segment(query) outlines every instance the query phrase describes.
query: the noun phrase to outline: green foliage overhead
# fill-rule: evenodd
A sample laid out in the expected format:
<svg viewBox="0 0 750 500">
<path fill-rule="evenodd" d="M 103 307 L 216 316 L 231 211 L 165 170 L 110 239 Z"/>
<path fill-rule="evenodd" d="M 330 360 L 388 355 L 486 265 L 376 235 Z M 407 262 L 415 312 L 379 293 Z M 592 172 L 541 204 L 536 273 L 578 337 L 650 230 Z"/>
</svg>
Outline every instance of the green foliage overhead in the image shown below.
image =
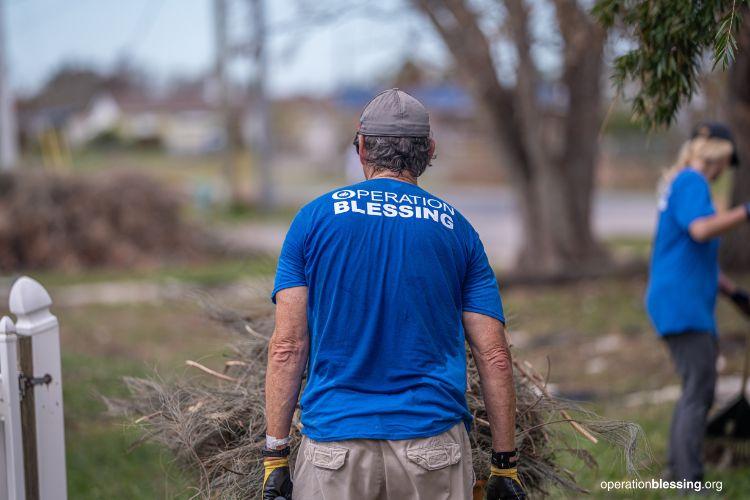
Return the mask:
<svg viewBox="0 0 750 500">
<path fill-rule="evenodd" d="M 732 63 L 737 49 L 736 34 L 741 25 L 742 9 L 750 7 L 750 0 L 597 0 L 593 9 L 594 14 L 606 28 L 623 28 L 626 37 L 635 43 L 635 47 L 614 60 L 613 79 L 620 92 L 629 81 L 636 83 L 637 89 L 632 98 L 632 107 L 635 118 L 644 126 L 651 129 L 670 125 L 681 105 L 689 101 L 698 86 L 698 78 L 703 67 L 704 56 L 708 50 L 713 51 L 714 67 L 719 66 L 724 69 Z"/>
</svg>

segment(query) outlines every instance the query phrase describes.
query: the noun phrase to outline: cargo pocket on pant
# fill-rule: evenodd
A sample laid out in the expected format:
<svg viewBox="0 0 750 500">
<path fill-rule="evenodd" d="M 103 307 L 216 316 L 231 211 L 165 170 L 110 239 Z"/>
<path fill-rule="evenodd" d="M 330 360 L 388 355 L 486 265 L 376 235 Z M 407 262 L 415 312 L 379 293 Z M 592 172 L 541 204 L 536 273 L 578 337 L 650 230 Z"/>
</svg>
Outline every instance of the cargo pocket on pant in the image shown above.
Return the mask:
<svg viewBox="0 0 750 500">
<path fill-rule="evenodd" d="M 463 498 L 461 494 L 456 494 L 455 487 L 456 466 L 461 460 L 461 448 L 459 444 L 450 441 L 446 442 L 431 443 L 418 447 L 406 449 L 406 458 L 416 466 L 410 468 L 411 481 L 416 487 L 417 495 L 413 498 L 423 500 L 444 500 L 456 498 Z"/>
<path fill-rule="evenodd" d="M 306 460 L 313 466 L 312 468 L 319 484 L 320 491 L 327 492 L 326 498 L 331 495 L 342 496 L 338 494 L 347 490 L 347 484 L 349 480 L 347 471 L 344 467 L 349 450 L 343 447 L 326 445 L 310 442 L 304 450 Z"/>
<path fill-rule="evenodd" d="M 461 452 L 460 445 L 456 443 L 441 443 L 425 447 L 406 449 L 407 458 L 427 470 L 439 470 L 459 462 L 461 458 Z"/>
<path fill-rule="evenodd" d="M 306 459 L 315 466 L 319 468 L 331 470 L 338 470 L 344 465 L 349 450 L 345 448 L 323 445 L 315 443 L 308 443 L 308 446 L 304 449 Z"/>
</svg>

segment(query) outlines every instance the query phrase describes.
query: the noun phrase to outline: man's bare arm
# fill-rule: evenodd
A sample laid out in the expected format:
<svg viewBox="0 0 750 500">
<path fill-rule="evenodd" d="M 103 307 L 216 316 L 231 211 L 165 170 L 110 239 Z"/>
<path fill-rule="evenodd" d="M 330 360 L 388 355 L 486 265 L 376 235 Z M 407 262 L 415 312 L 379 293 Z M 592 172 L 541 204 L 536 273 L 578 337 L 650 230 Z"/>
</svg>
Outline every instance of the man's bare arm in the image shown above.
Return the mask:
<svg viewBox="0 0 750 500">
<path fill-rule="evenodd" d="M 277 438 L 283 438 L 289 435 L 292 420 L 299 394 L 302 376 L 308 359 L 309 341 L 307 318 L 307 287 L 295 287 L 279 291 L 276 296 L 275 328 L 269 344 L 265 391 L 266 395 L 266 410 L 267 434 Z"/>
<path fill-rule="evenodd" d="M 511 356 L 506 338 L 503 324 L 495 318 L 473 312 L 463 312 L 463 323 L 466 337 L 479 372 L 481 388 L 491 428 L 493 451 L 510 451 L 515 449 L 515 415 L 516 403 Z"/>
</svg>

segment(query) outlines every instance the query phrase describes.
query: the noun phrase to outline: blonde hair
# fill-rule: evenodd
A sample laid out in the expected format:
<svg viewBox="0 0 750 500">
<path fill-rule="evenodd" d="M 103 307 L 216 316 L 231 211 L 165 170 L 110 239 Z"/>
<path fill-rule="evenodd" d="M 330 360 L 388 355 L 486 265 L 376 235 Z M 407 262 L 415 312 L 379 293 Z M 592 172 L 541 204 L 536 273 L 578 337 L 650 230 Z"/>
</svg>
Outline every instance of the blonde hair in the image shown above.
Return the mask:
<svg viewBox="0 0 750 500">
<path fill-rule="evenodd" d="M 664 171 L 659 183 L 659 191 L 662 192 L 682 170 L 690 166 L 690 163 L 697 159 L 707 162 L 713 162 L 731 156 L 733 150 L 733 146 L 731 142 L 727 140 L 718 138 L 710 138 L 699 136 L 685 142 L 681 147 L 675 163 Z"/>
</svg>

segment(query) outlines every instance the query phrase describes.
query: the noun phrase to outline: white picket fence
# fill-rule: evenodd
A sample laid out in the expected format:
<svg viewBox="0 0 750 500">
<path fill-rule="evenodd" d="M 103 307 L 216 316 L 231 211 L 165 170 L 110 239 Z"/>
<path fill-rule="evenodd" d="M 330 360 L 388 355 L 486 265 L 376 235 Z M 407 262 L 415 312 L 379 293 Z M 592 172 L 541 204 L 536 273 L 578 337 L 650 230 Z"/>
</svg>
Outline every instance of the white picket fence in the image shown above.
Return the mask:
<svg viewBox="0 0 750 500">
<path fill-rule="evenodd" d="M 34 500 L 65 500 L 67 496 L 59 329 L 58 319 L 49 311 L 53 301 L 42 285 L 29 277 L 21 277 L 12 286 L 9 298 L 9 310 L 16 318 L 15 324 L 7 315 L 0 320 L 0 500 L 23 500 L 27 498 Z"/>
</svg>

